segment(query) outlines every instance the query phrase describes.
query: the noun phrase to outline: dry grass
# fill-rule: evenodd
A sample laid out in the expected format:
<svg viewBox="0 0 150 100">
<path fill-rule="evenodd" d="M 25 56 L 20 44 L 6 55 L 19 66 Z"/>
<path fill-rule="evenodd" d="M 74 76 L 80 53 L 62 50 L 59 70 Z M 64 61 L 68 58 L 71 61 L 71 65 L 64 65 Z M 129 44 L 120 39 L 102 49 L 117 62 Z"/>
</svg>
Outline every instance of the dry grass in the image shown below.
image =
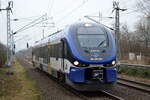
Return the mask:
<svg viewBox="0 0 150 100">
<path fill-rule="evenodd" d="M 16 60 L 15 63 L 13 67 L 14 71 L 14 74 L 12 75 L 6 75 L 6 68 L 0 68 L 0 100 L 40 100 L 40 94 L 39 90 L 35 87 L 35 82 L 28 79 L 26 73 L 26 71 Z"/>
</svg>

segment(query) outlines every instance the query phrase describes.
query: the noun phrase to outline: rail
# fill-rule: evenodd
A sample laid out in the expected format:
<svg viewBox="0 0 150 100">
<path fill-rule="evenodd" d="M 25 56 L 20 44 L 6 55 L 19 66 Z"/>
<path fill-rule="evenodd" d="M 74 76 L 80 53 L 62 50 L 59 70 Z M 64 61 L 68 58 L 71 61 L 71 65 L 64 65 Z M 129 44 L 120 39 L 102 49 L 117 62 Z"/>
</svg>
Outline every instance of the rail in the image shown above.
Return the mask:
<svg viewBox="0 0 150 100">
<path fill-rule="evenodd" d="M 121 97 L 115 95 L 106 91 L 100 91 L 109 97 L 114 100 L 126 100 Z"/>
<path fill-rule="evenodd" d="M 38 69 L 37 70 L 44 73 L 48 76 L 49 76 L 50 80 L 51 79 L 61 86 L 66 89 L 70 92 L 78 97 L 83 100 L 91 100 L 89 99 L 93 97 L 91 95 L 91 97 L 86 94 L 83 93 L 85 92 L 80 92 L 75 90 L 69 86 L 64 83 L 59 81 L 55 78 L 44 72 Z M 102 94 L 102 93 L 106 96 L 112 100 L 124 100 L 124 99 L 120 97 L 108 92 L 103 90 L 100 90 L 95 93 L 98 95 L 100 94 L 98 93 Z M 33 64 L 29 61 L 28 61 L 27 57 L 26 59 L 23 60 L 30 64 Z"/>
<path fill-rule="evenodd" d="M 150 84 L 148 84 L 140 82 L 135 81 L 122 78 L 118 78 L 118 79 L 117 83 L 124 86 L 131 88 L 135 88 L 134 89 L 142 91 L 150 94 Z"/>
<path fill-rule="evenodd" d="M 122 65 L 127 65 L 128 67 L 132 67 L 145 68 L 150 68 L 150 65 L 146 65 L 138 64 L 130 64 L 124 63 L 120 63 L 120 67 L 122 67 Z"/>
</svg>

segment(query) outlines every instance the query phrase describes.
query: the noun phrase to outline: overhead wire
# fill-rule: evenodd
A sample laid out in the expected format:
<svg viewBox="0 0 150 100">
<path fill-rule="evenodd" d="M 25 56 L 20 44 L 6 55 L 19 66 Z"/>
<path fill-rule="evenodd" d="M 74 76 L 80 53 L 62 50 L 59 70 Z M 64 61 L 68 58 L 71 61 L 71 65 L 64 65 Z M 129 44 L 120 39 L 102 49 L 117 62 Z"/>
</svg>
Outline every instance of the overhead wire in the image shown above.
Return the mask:
<svg viewBox="0 0 150 100">
<path fill-rule="evenodd" d="M 129 9 L 128 7 L 128 10 L 131 10 L 129 12 L 121 14 L 121 17 L 123 17 L 127 15 L 132 14 L 139 13 L 139 10 L 141 9 Z"/>
<path fill-rule="evenodd" d="M 127 12 L 129 9 L 130 11 L 126 13 L 120 14 L 121 17 L 123 17 L 129 14 L 137 13 L 139 10 L 140 9 L 135 9 L 131 10 L 130 8 L 127 8 Z"/>
<path fill-rule="evenodd" d="M 42 23 L 43 21 L 46 21 L 42 19 L 43 17 L 46 16 L 46 14 L 39 17 L 39 18 L 36 19 L 27 24 L 28 24 L 17 30 L 15 33 L 15 34 L 17 33 L 23 31 L 27 29 L 30 28 L 38 24 Z M 22 20 L 25 19 L 25 20 L 28 20 L 34 17 L 36 17 L 37 16 L 27 17 L 27 18 L 21 18 L 21 19 L 19 19 L 20 20 L 22 19 Z M 51 4 L 50 10 L 52 8 L 53 3 Z M 49 18 L 46 18 L 47 21 Z M 41 19 L 41 21 L 38 21 L 39 20 Z M 52 2 L 54 1 L 52 0 Z M 38 22 L 37 21 L 38 21 Z"/>
<path fill-rule="evenodd" d="M 50 1 L 52 0 L 48 0 L 48 5 L 46 11 L 47 14 L 49 9 L 50 6 L 49 6 L 51 2 Z"/>
<path fill-rule="evenodd" d="M 40 21 L 32 25 L 25 28 L 21 30 L 16 31 L 16 33 L 23 31 L 32 27 L 43 22 L 43 21 L 44 20 Z"/>
<path fill-rule="evenodd" d="M 64 4 L 64 8 L 57 12 L 56 11 L 56 15 L 60 15 L 60 14 L 65 12 L 66 11 L 66 7 L 71 6 L 69 5 L 73 4 L 74 0 L 72 0 L 69 4 L 65 5 Z"/>
<path fill-rule="evenodd" d="M 51 16 L 52 11 L 53 3 L 54 5 L 54 0 L 52 0 L 52 2 L 50 6 L 50 10 L 49 11 Z"/>
<path fill-rule="evenodd" d="M 59 15 L 59 14 L 64 12 L 66 9 L 65 7 L 67 7 L 71 5 L 74 1 L 75 0 L 72 0 L 70 3 L 63 7 L 65 8 L 61 9 L 62 10 L 58 12 L 57 11 L 55 15 Z M 50 7 L 50 0 L 49 0 L 48 9 L 49 11 L 49 7 L 51 12 L 52 10 L 52 8 L 54 4 L 54 2 L 53 0 Z M 55 27 L 55 23 L 53 19 L 53 21 Z M 49 30 L 49 27 L 47 27 L 47 30 Z M 50 14 L 51 16 L 51 13 Z M 51 27 L 51 26 L 50 25 L 50 27 Z"/>
<path fill-rule="evenodd" d="M 42 15 L 42 16 L 38 18 L 33 21 L 32 21 L 18 30 L 15 32 L 18 32 L 22 30 L 30 25 L 35 22 L 42 18 L 42 17 L 46 15 Z"/>
<path fill-rule="evenodd" d="M 47 10 L 46 12 L 49 17 L 50 14 L 51 18 L 49 18 L 53 21 L 52 13 L 52 9 L 54 4 L 54 0 L 49 0 Z M 53 23 L 55 24 L 54 21 Z M 50 3 L 50 1 L 51 1 L 51 2 Z M 48 27 L 48 26 L 47 25 L 47 27 Z M 45 28 L 45 27 L 44 26 L 44 28 Z"/>
<path fill-rule="evenodd" d="M 138 9 L 135 9 L 135 10 L 125 13 L 122 15 L 120 16 L 125 16 L 129 14 L 136 13 L 137 13 Z"/>
<path fill-rule="evenodd" d="M 2 1 L 0 0 L 0 8 L 1 10 Z"/>
<path fill-rule="evenodd" d="M 45 16 L 46 15 L 42 15 L 42 16 L 38 18 L 26 25 L 21 28 L 15 32 L 15 34 L 19 32 L 23 31 L 29 28 L 41 23 L 42 22 L 46 20 L 49 20 L 47 19 L 43 20 L 43 19 L 40 21 L 38 21 L 39 20 Z M 38 22 L 36 22 L 37 20 Z M 34 23 L 34 24 L 33 25 L 33 23 Z"/>
<path fill-rule="evenodd" d="M 24 39 L 29 37 L 30 36 L 26 35 L 20 38 L 15 40 L 14 42 L 16 43 L 16 42 Z"/>
<path fill-rule="evenodd" d="M 129 12 L 123 14 L 120 16 L 125 16 L 129 14 L 138 13 L 140 9 L 136 8 L 137 9 L 134 9 Z M 142 2 L 142 0 L 137 0 L 140 2 Z M 147 5 L 148 1 L 147 2 L 144 0 L 146 3 Z M 143 7 L 145 7 L 144 4 Z M 150 2 L 149 1 L 149 3 L 150 3 Z M 143 8 L 142 7 L 142 9 L 143 9 Z"/>
<path fill-rule="evenodd" d="M 43 15 L 37 15 L 37 16 L 25 17 L 16 18 L 19 20 L 17 21 L 24 20 L 32 20 L 36 18 L 34 17 L 39 17 Z M 12 20 L 15 19 L 14 17 Z"/>
<path fill-rule="evenodd" d="M 60 23 L 61 22 L 70 15 L 80 8 L 86 3 L 90 0 L 87 0 L 85 1 L 81 4 L 72 10 L 64 16 L 57 21 L 56 24 Z"/>
<path fill-rule="evenodd" d="M 140 5 L 138 5 L 142 8 L 140 9 L 144 11 L 142 12 L 146 15 L 149 15 L 150 11 L 149 9 L 150 5 L 150 1 L 148 0 L 138 0 Z M 148 9 L 147 10 L 147 8 L 148 8 Z"/>
<path fill-rule="evenodd" d="M 56 29 L 56 24 L 60 23 L 62 20 L 63 19 L 64 19 L 69 16 L 69 15 L 73 13 L 81 7 L 88 1 L 90 0 L 83 0 L 83 3 L 72 10 L 64 16 L 61 18 L 55 23 L 54 24 Z M 46 30 L 51 30 L 49 28 Z"/>
</svg>

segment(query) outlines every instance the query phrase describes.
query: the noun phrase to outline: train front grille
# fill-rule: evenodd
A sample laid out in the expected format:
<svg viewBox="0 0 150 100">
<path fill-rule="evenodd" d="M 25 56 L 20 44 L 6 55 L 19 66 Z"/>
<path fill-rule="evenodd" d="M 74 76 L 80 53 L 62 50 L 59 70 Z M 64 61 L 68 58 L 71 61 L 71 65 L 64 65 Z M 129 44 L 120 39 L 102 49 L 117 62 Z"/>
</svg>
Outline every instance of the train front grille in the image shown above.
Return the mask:
<svg viewBox="0 0 150 100">
<path fill-rule="evenodd" d="M 99 67 L 95 67 L 93 68 L 89 68 L 85 69 L 85 80 L 91 81 L 94 80 L 103 80 L 103 69 L 97 68 Z"/>
</svg>

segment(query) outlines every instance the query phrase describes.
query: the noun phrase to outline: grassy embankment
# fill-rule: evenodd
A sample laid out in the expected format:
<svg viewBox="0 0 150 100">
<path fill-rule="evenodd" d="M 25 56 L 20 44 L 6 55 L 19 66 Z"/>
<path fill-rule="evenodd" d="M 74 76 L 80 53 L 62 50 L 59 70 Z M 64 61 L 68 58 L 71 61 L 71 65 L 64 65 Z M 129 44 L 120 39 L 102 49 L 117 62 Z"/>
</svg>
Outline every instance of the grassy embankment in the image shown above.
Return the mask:
<svg viewBox="0 0 150 100">
<path fill-rule="evenodd" d="M 124 66 L 119 68 L 119 73 L 121 74 L 125 74 L 126 75 L 138 77 L 143 78 L 150 79 L 150 68 L 140 68 L 132 67 Z"/>
<path fill-rule="evenodd" d="M 14 70 L 14 74 L 12 75 L 6 75 L 6 71 L 7 69 L 3 67 L 4 68 L 0 68 L 0 100 L 40 100 L 40 94 L 39 90 L 35 87 L 35 82 L 31 80 L 28 79 L 26 73 L 26 71 L 16 60 L 15 63 L 13 67 Z"/>
</svg>

